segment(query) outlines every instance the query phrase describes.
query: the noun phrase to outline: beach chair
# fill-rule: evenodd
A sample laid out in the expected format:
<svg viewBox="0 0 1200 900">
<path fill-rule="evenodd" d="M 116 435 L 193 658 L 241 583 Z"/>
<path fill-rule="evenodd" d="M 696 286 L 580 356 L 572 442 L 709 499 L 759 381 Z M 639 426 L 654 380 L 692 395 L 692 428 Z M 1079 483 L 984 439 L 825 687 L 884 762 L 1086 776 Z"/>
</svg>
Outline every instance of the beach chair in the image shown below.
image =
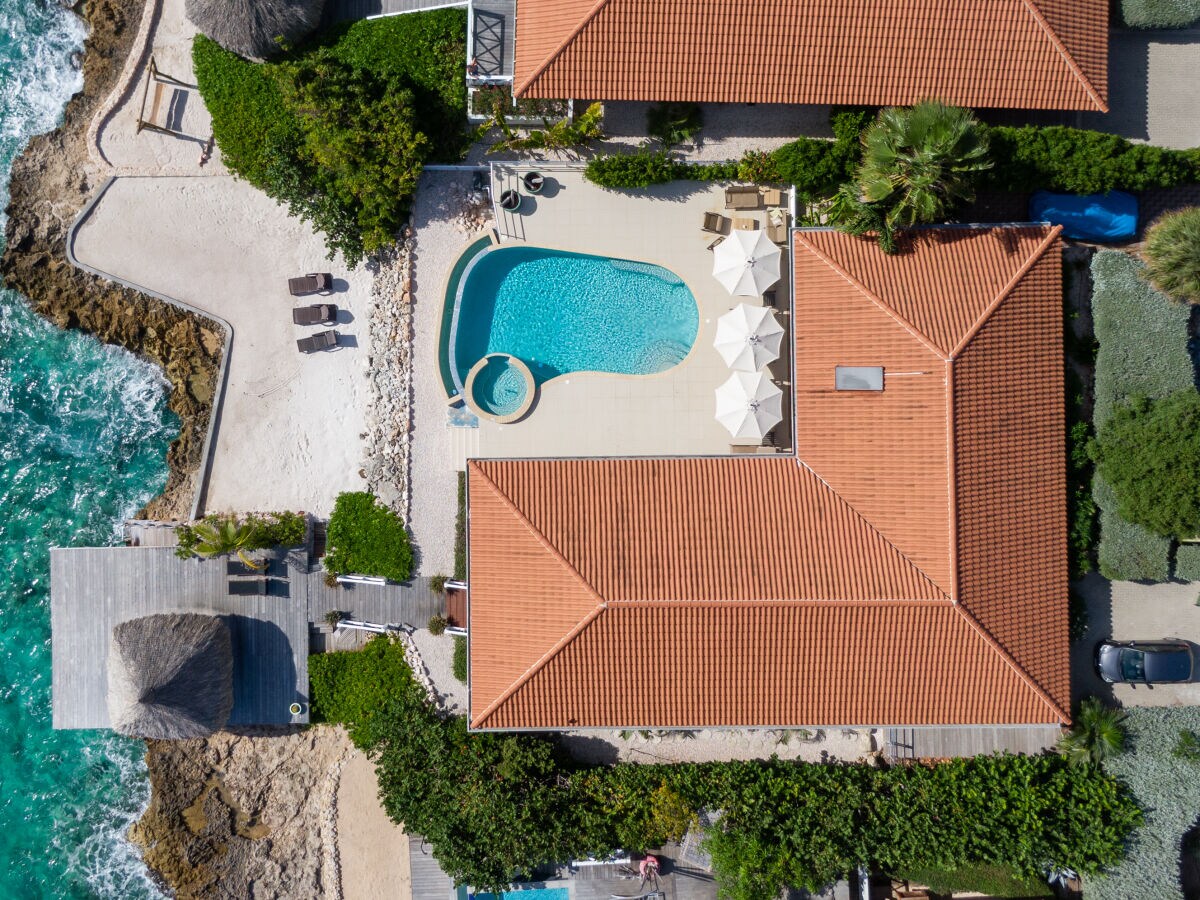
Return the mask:
<svg viewBox="0 0 1200 900">
<path fill-rule="evenodd" d="M 314 304 L 303 307 L 293 308 L 293 324 L 304 326 L 322 324 L 335 324 L 338 313 L 338 307 L 333 304 Z"/>
<path fill-rule="evenodd" d="M 726 217 L 715 212 L 705 212 L 702 225 L 702 231 L 715 234 L 725 234 L 729 228 L 730 220 Z"/>
<path fill-rule="evenodd" d="M 338 342 L 338 332 L 334 330 L 326 330 L 297 341 L 298 350 L 303 353 L 311 353 L 336 347 Z"/>
<path fill-rule="evenodd" d="M 310 273 L 300 277 L 288 278 L 288 285 L 289 291 L 292 296 L 302 296 L 308 294 L 329 292 L 332 288 L 332 273 Z"/>
</svg>

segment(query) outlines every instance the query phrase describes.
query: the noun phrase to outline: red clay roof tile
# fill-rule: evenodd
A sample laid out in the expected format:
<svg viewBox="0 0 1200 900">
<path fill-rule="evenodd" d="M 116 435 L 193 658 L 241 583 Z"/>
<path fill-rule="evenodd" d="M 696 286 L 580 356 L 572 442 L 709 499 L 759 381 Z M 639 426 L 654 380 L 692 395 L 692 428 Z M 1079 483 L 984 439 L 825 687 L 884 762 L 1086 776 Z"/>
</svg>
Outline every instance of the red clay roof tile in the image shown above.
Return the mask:
<svg viewBox="0 0 1200 900">
<path fill-rule="evenodd" d="M 988 107 L 1107 110 L 1107 0 L 761 0 L 755 3 L 709 0 L 520 0 L 516 24 L 514 89 L 521 96 L 615 100 L 893 105 L 932 97 L 963 106 Z"/>
<path fill-rule="evenodd" d="M 887 258 L 869 241 L 828 231 L 797 231 L 794 238 L 797 448 L 800 459 L 550 460 L 473 461 L 469 466 L 470 538 L 471 723 L 477 728 L 852 724 L 958 724 L 1068 720 L 1060 247 L 1057 228 L 1029 227 L 934 230 Z M 833 366 L 884 365 L 885 390 L 877 394 L 833 391 Z"/>
</svg>

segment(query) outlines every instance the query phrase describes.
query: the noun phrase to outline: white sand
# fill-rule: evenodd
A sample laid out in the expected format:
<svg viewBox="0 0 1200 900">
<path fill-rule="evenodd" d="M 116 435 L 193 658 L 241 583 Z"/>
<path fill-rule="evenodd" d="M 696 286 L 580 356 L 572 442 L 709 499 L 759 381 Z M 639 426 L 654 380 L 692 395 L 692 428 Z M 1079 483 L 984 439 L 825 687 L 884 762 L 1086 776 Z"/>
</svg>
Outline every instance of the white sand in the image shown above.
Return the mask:
<svg viewBox="0 0 1200 900">
<path fill-rule="evenodd" d="M 339 492 L 363 489 L 362 468 L 369 389 L 365 375 L 370 355 L 367 325 L 372 275 L 364 268 L 348 271 L 343 261 L 327 262 L 323 240 L 311 228 L 248 184 L 227 177 L 118 178 L 79 233 L 75 249 L 81 262 L 222 317 L 235 329 L 226 392 L 217 431 L 214 457 L 205 507 L 207 511 L 302 510 L 327 516 Z M 297 351 L 296 340 L 323 328 L 293 326 L 286 278 L 312 271 L 332 271 L 336 290 L 328 298 L 314 297 L 299 302 L 332 302 L 341 307 L 339 349 L 305 356 Z"/>
<path fill-rule="evenodd" d="M 632 762 L 642 764 L 767 759 L 774 755 L 782 759 L 801 760 L 808 762 L 864 761 L 874 749 L 870 730 L 844 729 L 810 730 L 726 729 L 709 729 L 694 731 L 610 731 L 568 732 L 563 734 L 564 743 L 576 758 L 592 763 Z"/>
<path fill-rule="evenodd" d="M 342 896 L 348 900 L 412 900 L 411 874 L 409 864 L 409 842 L 404 830 L 390 820 L 380 804 L 374 767 L 361 751 L 355 750 L 343 768 L 337 793 L 337 846 L 340 865 Z"/>
</svg>

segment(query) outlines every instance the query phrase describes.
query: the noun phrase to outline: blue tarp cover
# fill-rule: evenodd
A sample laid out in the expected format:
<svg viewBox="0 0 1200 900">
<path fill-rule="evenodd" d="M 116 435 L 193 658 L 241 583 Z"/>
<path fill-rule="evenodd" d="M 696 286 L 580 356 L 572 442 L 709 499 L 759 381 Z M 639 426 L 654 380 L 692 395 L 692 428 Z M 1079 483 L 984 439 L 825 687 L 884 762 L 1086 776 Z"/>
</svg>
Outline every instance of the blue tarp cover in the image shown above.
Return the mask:
<svg viewBox="0 0 1200 900">
<path fill-rule="evenodd" d="M 1044 221 L 1063 226 L 1063 235 L 1075 239 L 1102 242 L 1130 240 L 1135 236 L 1138 216 L 1137 199 L 1129 193 L 1114 191 L 1105 194 L 1083 195 L 1055 194 L 1044 190 L 1034 194 L 1030 202 L 1030 216 L 1033 221 Z"/>
</svg>

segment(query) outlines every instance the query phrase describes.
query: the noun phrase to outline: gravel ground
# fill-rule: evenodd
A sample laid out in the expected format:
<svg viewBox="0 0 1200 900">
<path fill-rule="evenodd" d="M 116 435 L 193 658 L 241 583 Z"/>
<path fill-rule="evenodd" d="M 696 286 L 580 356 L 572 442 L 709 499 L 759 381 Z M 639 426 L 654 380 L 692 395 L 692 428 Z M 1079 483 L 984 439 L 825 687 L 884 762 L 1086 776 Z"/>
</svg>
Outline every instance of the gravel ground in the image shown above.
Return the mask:
<svg viewBox="0 0 1200 900">
<path fill-rule="evenodd" d="M 419 554 L 418 575 L 452 574 L 455 522 L 457 511 L 457 472 L 454 436 L 446 423 L 446 395 L 441 382 L 437 360 L 446 279 L 456 259 L 478 229 L 481 221 L 471 212 L 468 196 L 472 174 L 460 172 L 426 172 L 421 177 L 413 212 L 415 239 L 412 264 L 412 430 L 410 446 L 410 526 Z"/>
<path fill-rule="evenodd" d="M 454 678 L 452 665 L 454 644 L 454 638 L 449 635 L 434 636 L 425 628 L 415 630 L 411 636 L 440 702 L 444 708 L 451 712 L 465 714 L 467 710 L 467 685 Z"/>
<path fill-rule="evenodd" d="M 775 755 L 782 759 L 796 759 L 811 762 L 859 761 L 873 752 L 872 731 L 850 729 L 824 730 L 709 729 L 696 731 L 618 731 L 568 732 L 563 735 L 564 742 L 575 758 L 592 763 L 610 763 L 618 761 L 641 763 L 725 761 L 768 758 Z"/>
</svg>

